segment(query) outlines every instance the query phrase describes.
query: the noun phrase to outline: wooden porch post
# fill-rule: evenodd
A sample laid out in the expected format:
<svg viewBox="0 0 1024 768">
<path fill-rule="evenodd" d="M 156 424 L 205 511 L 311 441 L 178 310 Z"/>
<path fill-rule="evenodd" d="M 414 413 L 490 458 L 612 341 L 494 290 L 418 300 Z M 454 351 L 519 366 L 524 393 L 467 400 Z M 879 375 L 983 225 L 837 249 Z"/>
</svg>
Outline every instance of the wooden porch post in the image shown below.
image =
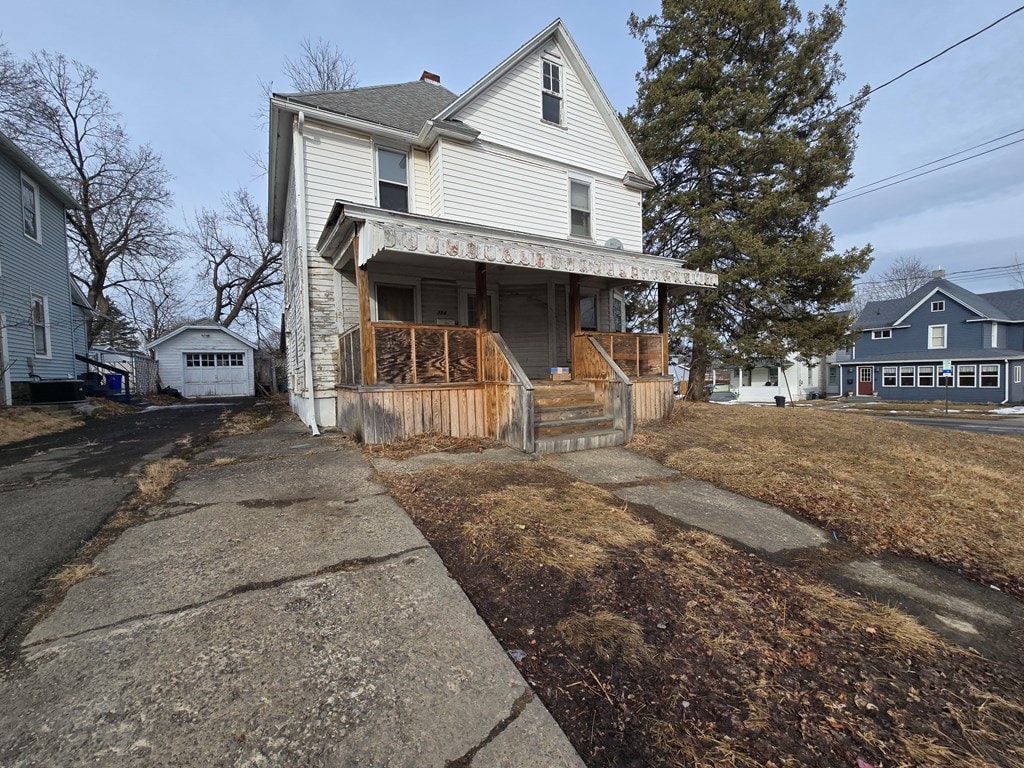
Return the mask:
<svg viewBox="0 0 1024 768">
<path fill-rule="evenodd" d="M 356 284 L 358 293 L 360 344 L 363 379 L 362 383 L 366 385 L 376 385 L 375 346 L 370 314 L 369 288 L 367 271 L 365 266 L 358 266 L 358 258 L 359 238 L 357 234 L 353 240 Z"/>
<path fill-rule="evenodd" d="M 575 365 L 576 337 L 581 332 L 580 299 L 580 291 L 579 276 L 574 274 L 569 276 L 569 294 L 568 298 L 569 308 L 569 324 L 570 340 L 569 338 L 571 375 L 575 379 L 577 370 Z"/>
<path fill-rule="evenodd" d="M 669 329 L 668 306 L 668 285 L 659 282 L 658 287 L 658 331 L 662 336 L 662 375 L 668 375 L 668 333 Z"/>
<path fill-rule="evenodd" d="M 487 284 L 486 265 L 479 263 L 476 266 L 476 309 L 478 317 L 478 326 L 481 331 L 487 331 L 489 327 L 489 305 L 487 289 Z"/>
</svg>

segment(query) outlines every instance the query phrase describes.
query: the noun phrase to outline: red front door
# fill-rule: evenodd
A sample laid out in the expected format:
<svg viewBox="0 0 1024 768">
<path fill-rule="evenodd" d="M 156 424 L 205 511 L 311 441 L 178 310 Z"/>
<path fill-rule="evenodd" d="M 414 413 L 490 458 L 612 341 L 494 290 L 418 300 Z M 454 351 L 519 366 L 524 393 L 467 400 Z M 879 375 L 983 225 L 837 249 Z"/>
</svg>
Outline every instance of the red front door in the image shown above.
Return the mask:
<svg viewBox="0 0 1024 768">
<path fill-rule="evenodd" d="M 858 385 L 857 394 L 869 396 L 873 394 L 874 388 L 873 382 L 874 368 L 869 366 L 858 367 Z"/>
</svg>

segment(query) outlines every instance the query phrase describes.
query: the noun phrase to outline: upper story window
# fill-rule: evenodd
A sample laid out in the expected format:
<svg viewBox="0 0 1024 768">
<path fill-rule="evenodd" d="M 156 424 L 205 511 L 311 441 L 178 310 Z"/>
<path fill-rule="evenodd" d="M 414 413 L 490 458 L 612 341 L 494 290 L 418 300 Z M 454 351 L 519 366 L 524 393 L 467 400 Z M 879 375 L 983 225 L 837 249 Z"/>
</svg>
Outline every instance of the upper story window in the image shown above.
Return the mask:
<svg viewBox="0 0 1024 768">
<path fill-rule="evenodd" d="M 562 66 L 547 60 L 542 60 L 543 73 L 542 78 L 542 117 L 545 121 L 557 124 L 562 124 L 562 102 L 563 98 L 562 79 Z"/>
<path fill-rule="evenodd" d="M 378 203 L 381 208 L 404 212 L 409 211 L 408 158 L 406 153 L 382 148 L 377 149 L 378 197 Z"/>
<path fill-rule="evenodd" d="M 25 236 L 39 242 L 40 236 L 39 196 L 37 185 L 26 177 L 21 176 L 21 185 L 23 231 Z"/>
<path fill-rule="evenodd" d="M 930 325 L 928 328 L 928 349 L 944 349 L 947 345 L 946 335 L 947 325 Z"/>
<path fill-rule="evenodd" d="M 937 301 L 931 301 L 931 312 L 940 312 L 945 310 L 945 303 L 942 299 Z"/>
<path fill-rule="evenodd" d="M 872 330 L 872 339 L 890 339 L 892 335 L 891 329 L 887 329 L 883 330 Z"/>
<path fill-rule="evenodd" d="M 591 188 L 589 183 L 576 180 L 570 180 L 570 235 L 578 237 L 591 237 Z"/>
</svg>

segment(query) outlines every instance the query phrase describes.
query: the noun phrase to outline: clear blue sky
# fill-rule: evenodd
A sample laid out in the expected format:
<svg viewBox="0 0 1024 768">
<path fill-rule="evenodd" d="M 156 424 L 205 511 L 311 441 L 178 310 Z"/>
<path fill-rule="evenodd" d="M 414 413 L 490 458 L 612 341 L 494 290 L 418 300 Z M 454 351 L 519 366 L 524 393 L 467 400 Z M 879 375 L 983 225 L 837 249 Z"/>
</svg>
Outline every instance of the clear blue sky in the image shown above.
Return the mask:
<svg viewBox="0 0 1024 768">
<path fill-rule="evenodd" d="M 523 0 L 510 5 L 473 2 L 361 2 L 312 0 L 289 7 L 282 3 L 180 0 L 174 3 L 50 0 L 6 6 L 0 32 L 15 56 L 45 47 L 92 65 L 135 141 L 151 143 L 172 174 L 179 223 L 199 206 L 215 206 L 224 193 L 241 184 L 265 199 L 265 182 L 248 157 L 266 152 L 267 138 L 256 117 L 261 107 L 260 78 L 287 91 L 280 69 L 284 56 L 296 56 L 303 35 L 331 39 L 355 61 L 361 85 L 415 80 L 424 68 L 438 73 L 451 90 L 461 92 L 558 15 L 564 20 L 615 107 L 623 112 L 635 98 L 635 73 L 643 64 L 641 45 L 628 36 L 626 20 L 631 10 L 643 15 L 658 11 L 658 2 L 615 3 L 580 0 L 558 3 Z M 1024 70 L 1019 60 L 1024 21 L 1024 12 L 873 96 L 863 113 L 853 188 L 1024 127 Z M 1024 143 L 893 188 L 833 206 L 827 216 L 840 248 L 870 242 L 875 246 L 876 272 L 885 268 L 894 256 L 910 252 L 949 271 L 1010 264 L 1024 249 Z M 847 30 L 839 48 L 848 77 L 843 95 L 850 95 L 863 83 L 877 85 L 1014 9 L 1015 0 L 968 3 L 957 0 L 853 0 L 847 14 Z M 1005 281 L 964 281 L 965 286 L 984 291 L 1015 286 Z"/>
</svg>

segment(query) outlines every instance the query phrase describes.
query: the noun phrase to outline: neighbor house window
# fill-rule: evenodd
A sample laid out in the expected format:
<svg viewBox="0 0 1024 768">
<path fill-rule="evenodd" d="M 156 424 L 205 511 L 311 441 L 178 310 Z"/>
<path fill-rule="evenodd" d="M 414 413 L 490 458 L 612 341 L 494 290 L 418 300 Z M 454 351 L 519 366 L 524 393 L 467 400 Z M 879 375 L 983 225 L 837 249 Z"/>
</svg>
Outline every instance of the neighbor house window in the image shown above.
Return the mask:
<svg viewBox="0 0 1024 768">
<path fill-rule="evenodd" d="M 934 366 L 918 366 L 918 372 L 917 383 L 919 387 L 930 387 L 934 386 L 934 382 L 935 370 Z"/>
<path fill-rule="evenodd" d="M 40 242 L 40 230 L 39 197 L 37 184 L 22 175 L 21 184 L 23 230 L 25 236 Z"/>
<path fill-rule="evenodd" d="M 377 320 L 381 322 L 401 322 L 412 323 L 416 322 L 416 290 L 414 285 L 396 285 L 376 284 L 376 295 Z"/>
<path fill-rule="evenodd" d="M 928 328 L 928 349 L 942 349 L 946 348 L 946 335 L 947 325 L 930 325 Z"/>
<path fill-rule="evenodd" d="M 993 348 L 997 348 L 999 345 L 998 341 L 999 333 L 999 324 L 994 321 L 991 325 L 991 329 L 990 346 Z"/>
<path fill-rule="evenodd" d="M 1014 375 L 1013 380 L 1016 385 L 1022 383 L 1022 365 L 1014 365 Z"/>
<path fill-rule="evenodd" d="M 828 385 L 834 385 L 838 384 L 839 376 L 839 368 L 835 366 L 830 366 L 828 373 Z"/>
<path fill-rule="evenodd" d="M 580 237 L 591 237 L 591 188 L 589 183 L 576 180 L 570 180 L 570 235 Z"/>
<path fill-rule="evenodd" d="M 542 117 L 545 121 L 557 124 L 562 124 L 562 69 L 560 65 L 545 59 L 542 63 L 543 72 L 542 79 Z"/>
<path fill-rule="evenodd" d="M 899 370 L 899 386 L 904 387 L 913 387 L 915 384 L 915 370 L 913 366 L 901 366 Z"/>
<path fill-rule="evenodd" d="M 957 387 L 976 387 L 976 365 L 957 365 Z"/>
<path fill-rule="evenodd" d="M 897 384 L 897 367 L 882 367 L 882 386 L 887 387 L 895 387 Z"/>
<path fill-rule="evenodd" d="M 985 364 L 980 366 L 979 378 L 981 387 L 985 387 L 996 388 L 1000 386 L 999 377 L 999 365 L 995 364 Z"/>
<path fill-rule="evenodd" d="M 890 339 L 892 335 L 892 332 L 889 328 L 885 330 L 876 330 L 872 331 L 872 339 Z"/>
<path fill-rule="evenodd" d="M 406 153 L 379 148 L 377 152 L 378 196 L 379 207 L 386 209 L 405 212 L 409 210 L 408 202 L 409 198 L 408 179 L 408 161 Z"/>
<path fill-rule="evenodd" d="M 931 302 L 931 312 L 939 312 L 944 311 L 945 307 L 945 302 L 942 300 Z"/>
<path fill-rule="evenodd" d="M 50 357 L 51 353 L 48 311 L 48 301 L 46 297 L 34 296 L 31 302 L 31 321 L 33 334 L 34 352 L 37 357 Z"/>
</svg>

